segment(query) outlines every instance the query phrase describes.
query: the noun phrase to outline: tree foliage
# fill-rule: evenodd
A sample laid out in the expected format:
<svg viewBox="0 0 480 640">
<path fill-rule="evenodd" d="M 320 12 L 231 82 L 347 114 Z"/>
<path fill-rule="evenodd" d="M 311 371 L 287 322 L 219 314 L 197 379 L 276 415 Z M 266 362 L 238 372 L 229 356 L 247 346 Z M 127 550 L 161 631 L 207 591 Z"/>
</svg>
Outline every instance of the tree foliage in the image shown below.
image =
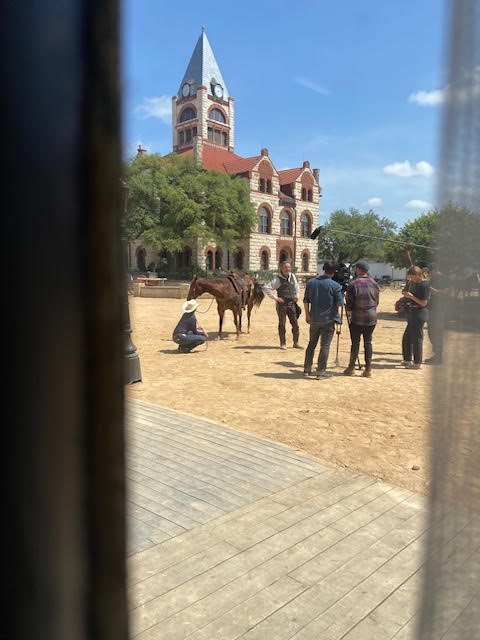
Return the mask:
<svg viewBox="0 0 480 640">
<path fill-rule="evenodd" d="M 255 211 L 250 201 L 248 184 L 240 178 L 214 171 L 203 171 L 190 155 L 186 157 L 173 153 L 166 156 L 155 154 L 133 159 L 125 166 L 125 178 L 129 188 L 129 197 L 126 220 L 127 237 L 130 241 L 139 239 L 155 249 L 174 252 L 182 249 L 186 238 L 198 238 L 206 242 L 213 241 L 226 248 L 232 248 L 237 240 L 248 237 L 256 221 Z"/>
<path fill-rule="evenodd" d="M 438 212 L 434 210 L 421 215 L 412 221 L 408 221 L 400 230 L 395 239 L 407 243 L 412 243 L 424 245 L 428 247 L 433 247 L 435 243 L 437 225 L 438 223 Z M 385 253 L 385 260 L 398 268 L 402 268 L 406 266 L 406 249 L 405 245 L 388 243 Z M 427 249 L 414 247 L 409 251 L 414 264 L 423 261 L 428 263 L 433 261 L 433 253 Z"/>
<path fill-rule="evenodd" d="M 450 202 L 441 208 L 424 213 L 414 220 L 406 223 L 401 229 L 396 238 L 405 242 L 421 244 L 432 247 L 434 251 L 413 247 L 410 251 L 413 263 L 423 262 L 437 262 L 440 254 L 442 263 L 442 270 L 448 272 L 468 266 L 477 270 L 480 266 L 480 253 L 478 249 L 480 245 L 480 215 L 455 203 Z M 405 246 L 390 244 L 386 252 L 386 260 L 398 267 L 405 267 Z"/>
<path fill-rule="evenodd" d="M 331 214 L 326 225 L 319 235 L 319 257 L 345 263 L 352 263 L 362 258 L 383 261 L 385 252 L 385 243 L 369 238 L 348 234 L 356 234 L 386 238 L 394 236 L 396 224 L 388 219 L 381 217 L 371 210 L 362 215 L 357 209 L 350 208 L 348 212 L 344 210 L 337 210 Z M 334 230 L 344 231 L 349 233 L 339 233 Z"/>
</svg>

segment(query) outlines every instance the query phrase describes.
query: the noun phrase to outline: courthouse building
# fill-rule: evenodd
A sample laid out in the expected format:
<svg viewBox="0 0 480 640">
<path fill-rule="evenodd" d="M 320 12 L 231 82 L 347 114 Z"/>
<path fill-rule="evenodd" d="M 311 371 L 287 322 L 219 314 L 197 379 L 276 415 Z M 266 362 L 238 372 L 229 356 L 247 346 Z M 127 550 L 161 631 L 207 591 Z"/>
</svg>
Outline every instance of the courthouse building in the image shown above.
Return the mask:
<svg viewBox="0 0 480 640">
<path fill-rule="evenodd" d="M 280 261 L 290 260 L 299 274 L 317 274 L 317 242 L 310 239 L 311 229 L 317 225 L 320 192 L 318 169 L 311 169 L 308 161 L 296 168 L 277 170 L 265 147 L 256 155 L 246 158 L 234 153 L 235 129 L 235 117 L 234 98 L 230 95 L 203 28 L 176 95 L 172 96 L 172 137 L 173 151 L 182 154 L 192 154 L 205 170 L 216 170 L 242 177 L 249 183 L 251 200 L 257 212 L 257 223 L 249 238 L 239 242 L 233 250 L 187 238 L 183 251 L 176 256 L 176 267 L 195 265 L 207 270 L 218 268 L 229 270 L 234 268 L 252 271 L 276 270 Z"/>
</svg>

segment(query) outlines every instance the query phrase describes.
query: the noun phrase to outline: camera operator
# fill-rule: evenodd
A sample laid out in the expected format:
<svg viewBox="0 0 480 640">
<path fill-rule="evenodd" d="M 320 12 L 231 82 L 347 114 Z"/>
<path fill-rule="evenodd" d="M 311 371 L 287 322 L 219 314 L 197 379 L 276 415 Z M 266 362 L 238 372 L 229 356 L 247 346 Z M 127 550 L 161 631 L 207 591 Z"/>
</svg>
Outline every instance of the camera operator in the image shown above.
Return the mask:
<svg viewBox="0 0 480 640">
<path fill-rule="evenodd" d="M 344 294 L 351 279 L 351 274 L 350 267 L 343 263 L 340 263 L 336 268 L 332 279 L 336 282 L 339 283 L 342 288 L 342 291 Z"/>
<path fill-rule="evenodd" d="M 358 261 L 355 266 L 355 279 L 347 286 L 345 302 L 345 309 L 351 314 L 349 324 L 351 339 L 351 348 L 349 365 L 344 371 L 344 375 L 349 376 L 354 375 L 355 363 L 358 357 L 361 336 L 363 336 L 365 363 L 364 377 L 371 377 L 372 351 L 372 335 L 377 322 L 377 309 L 379 302 L 379 285 L 368 275 L 369 265 L 364 261 Z"/>
</svg>

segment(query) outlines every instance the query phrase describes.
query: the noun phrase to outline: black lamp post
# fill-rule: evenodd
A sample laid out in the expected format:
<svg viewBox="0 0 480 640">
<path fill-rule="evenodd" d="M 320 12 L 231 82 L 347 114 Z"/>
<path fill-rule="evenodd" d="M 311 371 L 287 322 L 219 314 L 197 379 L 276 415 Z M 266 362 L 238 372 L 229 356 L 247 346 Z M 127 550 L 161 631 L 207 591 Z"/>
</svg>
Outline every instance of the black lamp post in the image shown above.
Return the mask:
<svg viewBox="0 0 480 640">
<path fill-rule="evenodd" d="M 126 237 L 126 218 L 129 188 L 125 181 L 121 180 L 122 206 L 121 219 L 121 249 L 123 258 L 122 261 L 122 279 L 124 283 L 122 290 L 123 304 L 124 308 L 123 312 L 124 348 L 124 384 L 131 384 L 142 380 L 139 356 L 136 348 L 131 339 L 132 332 L 130 322 L 128 299 L 127 274 L 127 254 L 126 250 L 127 246 Z"/>
</svg>

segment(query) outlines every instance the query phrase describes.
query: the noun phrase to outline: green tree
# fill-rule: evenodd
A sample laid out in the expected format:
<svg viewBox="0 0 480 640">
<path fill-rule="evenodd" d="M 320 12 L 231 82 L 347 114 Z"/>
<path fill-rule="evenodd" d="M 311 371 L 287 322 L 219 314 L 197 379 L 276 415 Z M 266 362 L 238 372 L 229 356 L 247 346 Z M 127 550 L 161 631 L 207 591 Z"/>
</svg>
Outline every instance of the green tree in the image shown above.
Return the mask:
<svg viewBox="0 0 480 640">
<path fill-rule="evenodd" d="M 423 214 L 412 221 L 408 221 L 400 230 L 395 239 L 407 243 L 412 243 L 424 245 L 428 247 L 434 246 L 438 221 L 438 212 L 435 210 Z M 398 268 L 406 267 L 406 246 L 401 244 L 387 243 L 385 250 L 385 260 Z M 414 265 L 420 261 L 433 262 L 432 252 L 427 249 L 416 247 L 411 247 L 410 254 Z"/>
<path fill-rule="evenodd" d="M 437 255 L 441 255 L 442 269 L 446 272 L 468 266 L 477 270 L 480 266 L 479 259 L 480 233 L 480 215 L 458 204 L 450 202 L 439 209 L 434 209 L 405 224 L 401 229 L 396 239 L 409 243 L 422 244 L 435 250 L 413 247 L 410 252 L 413 263 L 438 261 Z M 385 256 L 387 261 L 398 267 L 406 267 L 405 256 L 405 246 L 389 244 Z"/>
<path fill-rule="evenodd" d="M 384 243 L 377 240 L 362 236 L 372 236 L 384 238 L 394 237 L 396 224 L 387 218 L 383 218 L 371 210 L 362 215 L 357 209 L 350 208 L 348 212 L 344 210 L 337 210 L 331 214 L 327 223 L 319 235 L 319 254 L 321 258 L 350 263 L 366 257 L 373 260 L 383 260 L 385 252 Z"/>
<path fill-rule="evenodd" d="M 130 189 L 126 223 L 127 236 L 130 241 L 139 239 L 153 248 L 171 253 L 182 249 L 185 238 L 199 238 L 205 241 L 214 241 L 225 248 L 233 248 L 235 241 L 248 236 L 256 221 L 255 211 L 250 201 L 248 184 L 240 178 L 215 171 L 203 171 L 191 157 L 172 153 L 163 157 L 157 154 L 132 159 L 125 167 L 125 178 Z"/>
</svg>

